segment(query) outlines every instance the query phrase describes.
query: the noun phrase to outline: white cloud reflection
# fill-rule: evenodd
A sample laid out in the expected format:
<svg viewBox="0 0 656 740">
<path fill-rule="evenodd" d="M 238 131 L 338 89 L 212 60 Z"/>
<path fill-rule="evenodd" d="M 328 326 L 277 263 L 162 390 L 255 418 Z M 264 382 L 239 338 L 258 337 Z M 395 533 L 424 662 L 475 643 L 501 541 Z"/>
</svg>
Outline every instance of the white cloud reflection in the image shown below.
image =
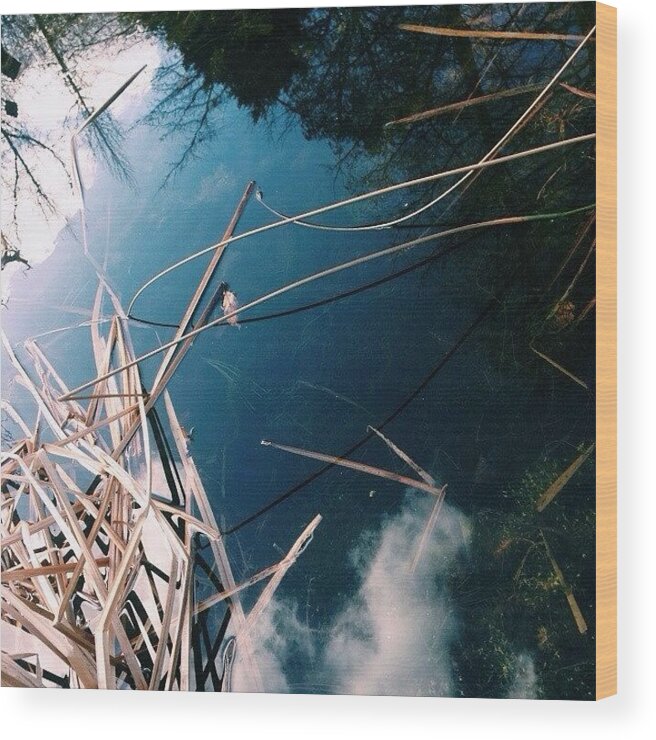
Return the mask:
<svg viewBox="0 0 656 740">
<path fill-rule="evenodd" d="M 444 506 L 431 538 L 415 573 L 411 576 L 409 567 L 433 503 L 428 497 L 419 497 L 414 492 L 408 494 L 402 511 L 387 522 L 373 542 L 363 541 L 353 553 L 361 580 L 359 591 L 333 623 L 325 653 L 325 663 L 338 691 L 351 694 L 428 695 L 436 696 L 453 694 L 450 646 L 458 626 L 449 604 L 449 594 L 445 583 L 456 557 L 466 545 L 468 537 L 467 519 L 453 507 Z"/>
<path fill-rule="evenodd" d="M 527 654 L 521 653 L 516 657 L 515 664 L 515 674 L 512 686 L 506 698 L 515 699 L 536 699 L 538 694 L 538 683 L 537 676 L 533 659 Z"/>
<path fill-rule="evenodd" d="M 416 572 L 411 576 L 409 568 L 433 501 L 409 491 L 401 511 L 386 521 L 378 533 L 364 533 L 351 555 L 359 586 L 334 619 L 326 634 L 320 637 L 299 620 L 295 608 L 280 600 L 274 600 L 254 636 L 266 691 L 289 691 L 284 664 L 291 651 L 304 651 L 307 661 L 313 663 L 317 685 L 332 693 L 356 694 L 449 696 L 455 691 L 450 651 L 452 641 L 457 633 L 457 621 L 451 609 L 446 581 L 455 560 L 467 545 L 469 538 L 468 519 L 455 508 L 445 504 Z M 249 690 L 244 667 L 236 661 L 233 690 Z"/>
<path fill-rule="evenodd" d="M 79 196 L 72 186 L 73 178 L 70 145 L 71 136 L 79 123 L 74 96 L 56 65 L 34 58 L 25 64 L 16 82 L 7 82 L 8 92 L 18 107 L 20 127 L 51 149 L 52 153 L 37 145 L 21 147 L 20 152 L 35 179 L 52 204 L 52 209 L 37 200 L 29 177 L 20 164 L 15 214 L 12 205 L 2 208 L 2 229 L 12 245 L 20 247 L 22 256 L 34 265 L 44 261 L 54 249 L 57 236 L 80 210 Z M 83 93 L 90 109 L 99 107 L 137 70 L 146 63 L 146 69 L 124 93 L 111 106 L 112 117 L 123 126 L 128 126 L 144 113 L 149 102 L 153 76 L 161 60 L 162 50 L 157 42 L 145 40 L 137 44 L 127 46 L 121 41 L 98 48 L 93 46 L 87 53 L 76 56 L 76 75 L 81 81 Z M 81 135 L 79 143 L 79 157 L 85 188 L 93 185 L 99 163 Z M 13 155 L 6 146 L 2 154 L 3 170 L 2 193 L 4 206 L 14 201 L 14 176 Z M 23 265 L 12 263 L 3 271 L 3 299 L 7 298 L 13 277 L 25 269 Z M 19 227 L 17 237 L 13 227 L 14 218 Z"/>
</svg>

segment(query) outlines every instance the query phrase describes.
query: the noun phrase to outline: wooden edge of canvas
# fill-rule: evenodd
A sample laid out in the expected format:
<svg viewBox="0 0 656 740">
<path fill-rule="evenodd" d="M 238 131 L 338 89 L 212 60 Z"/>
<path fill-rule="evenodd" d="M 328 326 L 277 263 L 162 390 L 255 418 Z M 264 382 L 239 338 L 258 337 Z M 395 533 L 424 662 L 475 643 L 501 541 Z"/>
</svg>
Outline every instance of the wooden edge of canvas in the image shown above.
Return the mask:
<svg viewBox="0 0 656 740">
<path fill-rule="evenodd" d="M 617 693 L 617 488 L 616 484 L 617 448 L 616 408 L 617 398 L 617 341 L 616 332 L 617 310 L 616 282 L 617 274 L 617 105 L 617 8 L 596 2 L 597 39 L 596 126 L 597 135 L 596 150 L 597 245 L 596 272 L 597 341 L 596 347 L 596 698 L 601 699 Z"/>
</svg>

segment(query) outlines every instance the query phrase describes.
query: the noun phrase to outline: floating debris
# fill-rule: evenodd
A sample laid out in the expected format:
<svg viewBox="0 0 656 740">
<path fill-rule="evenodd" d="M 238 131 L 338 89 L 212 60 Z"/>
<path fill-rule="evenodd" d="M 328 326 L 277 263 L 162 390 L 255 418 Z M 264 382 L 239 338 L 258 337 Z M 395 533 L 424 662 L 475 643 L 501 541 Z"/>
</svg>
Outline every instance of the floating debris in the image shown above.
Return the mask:
<svg viewBox="0 0 656 740">
<path fill-rule="evenodd" d="M 236 312 L 239 306 L 237 299 L 234 293 L 228 289 L 226 289 L 223 295 L 222 304 L 223 315 L 227 317 L 227 323 L 233 326 L 238 325 L 238 320 L 236 315 L 231 315 Z"/>
</svg>

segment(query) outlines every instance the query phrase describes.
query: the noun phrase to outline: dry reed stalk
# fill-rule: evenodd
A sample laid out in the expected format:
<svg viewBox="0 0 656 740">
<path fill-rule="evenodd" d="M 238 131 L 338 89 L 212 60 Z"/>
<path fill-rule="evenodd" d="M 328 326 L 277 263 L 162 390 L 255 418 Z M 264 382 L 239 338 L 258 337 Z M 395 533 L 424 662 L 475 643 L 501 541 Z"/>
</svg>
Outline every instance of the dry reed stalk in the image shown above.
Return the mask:
<svg viewBox="0 0 656 740">
<path fill-rule="evenodd" d="M 545 293 L 549 291 L 554 285 L 573 256 L 576 252 L 595 222 L 596 217 L 596 213 L 592 212 L 581 228 L 580 228 L 576 237 L 574 243 L 563 260 L 559 268 L 547 287 Z"/>
<path fill-rule="evenodd" d="M 243 630 L 247 631 L 251 630 L 259 617 L 268 605 L 286 573 L 309 543 L 313 536 L 315 530 L 321 521 L 322 517 L 318 514 L 306 527 L 294 543 L 287 556 L 283 559 L 282 564 L 276 571 L 267 584 L 258 598 L 248 615 L 246 624 Z M 237 633 L 237 638 L 244 634 L 242 630 Z"/>
<path fill-rule="evenodd" d="M 269 446 L 282 451 L 351 469 L 371 475 L 391 480 L 406 486 L 427 492 L 437 497 L 441 495 L 442 489 L 424 482 L 406 476 L 400 475 L 388 470 L 374 466 L 345 459 L 301 448 L 278 444 L 267 440 L 262 440 L 261 445 Z"/>
<path fill-rule="evenodd" d="M 213 255 L 183 315 L 175 334 L 176 339 L 183 336 L 207 288 L 215 273 L 230 238 L 231 238 L 252 193 L 255 183 L 250 180 L 223 235 L 215 250 Z M 176 350 L 175 344 L 166 354 L 156 375 L 153 386 L 157 388 Z M 177 350 L 184 351 L 184 346 Z"/>
<path fill-rule="evenodd" d="M 596 304 L 596 295 L 588 302 L 574 322 L 574 326 L 575 326 L 586 318 L 586 317 L 595 306 Z"/>
<path fill-rule="evenodd" d="M 410 576 L 414 575 L 435 527 L 440 514 L 446 493 L 446 484 L 440 488 L 440 493 L 433 505 L 431 512 L 420 537 L 417 547 L 409 568 Z M 428 484 L 437 487 L 436 481 L 401 449 L 399 448 L 381 432 L 369 425 L 368 429 L 384 441 L 387 446 L 405 462 Z"/>
<path fill-rule="evenodd" d="M 591 454 L 595 446 L 594 442 L 575 458 L 546 490 L 541 494 L 536 503 L 536 510 L 541 513 L 556 497 Z"/>
<path fill-rule="evenodd" d="M 409 571 L 411 575 L 414 575 L 432 534 L 442 509 L 446 493 L 446 486 L 445 484 L 440 495 L 434 503 L 430 514 L 420 538 L 418 545 L 410 565 Z"/>
<path fill-rule="evenodd" d="M 1 658 L 2 685 L 17 688 L 44 688 L 42 675 L 40 676 L 34 674 L 21 666 L 17 661 L 23 657 L 22 655 L 9 655 L 2 651 Z"/>
<path fill-rule="evenodd" d="M 559 305 L 566 301 L 574 288 L 578 280 L 582 274 L 590 258 L 596 247 L 596 240 L 593 241 L 589 249 L 581 263 L 576 273 L 562 295 L 555 303 L 551 311 L 547 316 L 547 320 L 554 316 L 557 310 Z"/>
<path fill-rule="evenodd" d="M 585 634 L 588 628 L 586 621 L 571 588 L 565 579 L 563 573 L 554 557 L 550 547 L 541 529 L 540 532 L 547 556 L 549 560 L 555 576 L 565 595 L 576 626 L 580 634 Z"/>
<path fill-rule="evenodd" d="M 439 116 L 448 113 L 462 110 L 469 107 L 491 102 L 497 100 L 504 99 L 537 91 L 542 89 L 543 85 L 537 84 L 517 87 L 499 91 L 494 93 L 468 98 L 464 100 L 447 104 L 401 118 L 390 121 L 385 124 L 386 128 L 398 125 L 409 124 Z"/>
<path fill-rule="evenodd" d="M 276 563 L 261 570 L 241 583 L 230 589 L 225 590 L 206 598 L 195 607 L 194 613 L 198 614 L 250 587 L 266 579 L 281 573 L 281 578 L 296 560 L 312 536 L 314 530 L 322 519 L 318 514 L 297 539 L 290 550 L 284 558 Z"/>
<path fill-rule="evenodd" d="M 587 384 L 582 380 L 551 358 L 538 350 L 533 346 L 531 346 L 531 350 L 542 359 L 562 373 L 574 382 L 582 387 L 586 390 L 589 390 Z"/>
<path fill-rule="evenodd" d="M 396 445 L 381 432 L 377 429 L 369 425 L 366 430 L 375 434 L 402 460 L 418 474 L 425 483 L 433 487 L 437 487 L 436 480 L 424 470 L 406 453 Z"/>
<path fill-rule="evenodd" d="M 596 100 L 596 92 L 586 91 L 574 86 L 570 85 L 566 83 L 560 83 L 561 87 L 573 94 L 580 97 L 591 100 Z"/>
<path fill-rule="evenodd" d="M 405 23 L 398 26 L 401 30 L 438 36 L 498 40 L 528 40 L 551 41 L 575 41 L 579 42 L 587 38 L 582 35 L 516 31 L 501 31 L 448 28 Z"/>
</svg>

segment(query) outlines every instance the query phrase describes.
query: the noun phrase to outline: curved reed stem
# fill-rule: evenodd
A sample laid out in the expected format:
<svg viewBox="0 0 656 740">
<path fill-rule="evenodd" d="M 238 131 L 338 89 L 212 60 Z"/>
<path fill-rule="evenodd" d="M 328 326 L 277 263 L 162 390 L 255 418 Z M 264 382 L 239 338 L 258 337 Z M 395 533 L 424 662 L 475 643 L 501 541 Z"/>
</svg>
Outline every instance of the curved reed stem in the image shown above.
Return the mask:
<svg viewBox="0 0 656 740">
<path fill-rule="evenodd" d="M 194 253 L 159 272 L 143 285 L 132 298 L 126 313 L 131 314 L 135 303 L 141 294 L 157 280 L 181 266 L 205 254 L 231 242 L 291 223 L 297 223 L 302 220 L 371 198 L 401 189 L 427 183 L 452 175 L 465 173 L 459 180 L 428 203 L 411 213 L 390 221 L 368 226 L 367 229 L 382 229 L 404 222 L 431 208 L 457 188 L 477 170 L 495 163 L 499 164 L 510 159 L 500 157 L 491 162 L 495 155 L 514 135 L 557 83 L 560 77 L 570 65 L 596 30 L 594 26 L 552 78 L 519 118 L 477 164 L 459 168 L 400 183 L 356 196 L 331 204 L 248 231 Z M 347 230 L 361 231 L 363 227 L 343 227 Z M 585 136 L 568 140 L 568 143 L 584 140 Z M 587 138 L 594 138 L 593 133 Z M 545 147 L 540 151 L 548 151 Z M 536 149 L 529 152 L 537 153 Z M 563 145 L 563 141 L 556 144 Z"/>
<path fill-rule="evenodd" d="M 594 203 L 583 207 L 559 213 L 537 214 L 500 218 L 482 222 L 471 223 L 419 238 L 370 253 L 312 274 L 281 287 L 247 303 L 232 312 L 223 315 L 162 345 L 119 367 L 96 377 L 72 390 L 60 398 L 60 401 L 69 400 L 81 391 L 86 389 L 177 345 L 215 326 L 226 323 L 232 318 L 254 307 L 309 283 L 386 256 L 417 247 L 443 237 L 496 226 L 511 225 L 565 217 L 593 208 Z"/>
</svg>

